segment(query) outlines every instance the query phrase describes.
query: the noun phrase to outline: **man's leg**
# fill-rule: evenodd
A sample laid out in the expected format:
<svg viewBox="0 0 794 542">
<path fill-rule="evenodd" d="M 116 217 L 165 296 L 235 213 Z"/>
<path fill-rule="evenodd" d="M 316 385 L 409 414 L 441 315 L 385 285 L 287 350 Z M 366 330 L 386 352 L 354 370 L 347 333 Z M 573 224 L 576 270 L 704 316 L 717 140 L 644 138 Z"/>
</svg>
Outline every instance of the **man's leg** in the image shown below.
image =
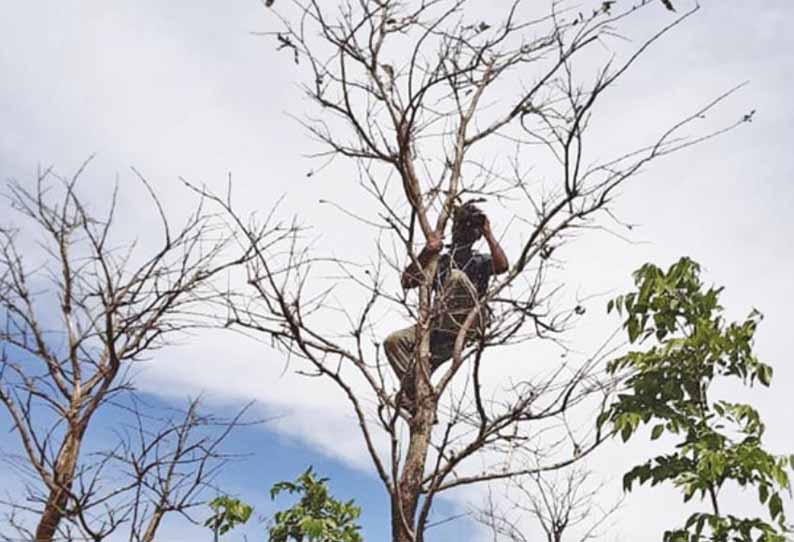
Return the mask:
<svg viewBox="0 0 794 542">
<path fill-rule="evenodd" d="M 415 335 L 415 328 L 413 326 L 391 333 L 384 341 L 384 351 L 391 366 L 398 378 L 402 381 L 408 369 L 414 363 Z"/>
<path fill-rule="evenodd" d="M 431 375 L 440 365 L 449 360 L 452 356 L 457 335 L 470 312 L 476 305 L 478 297 L 476 289 L 466 274 L 459 270 L 452 270 L 436 300 L 433 310 L 435 315 L 431 324 L 430 348 L 431 352 Z M 412 326 L 392 333 L 384 341 L 384 350 L 392 368 L 402 384 L 404 400 L 413 404 L 413 377 L 406 378 L 406 372 L 415 364 L 416 328 Z M 476 337 L 480 330 L 479 315 L 474 318 L 467 334 L 467 343 Z"/>
<path fill-rule="evenodd" d="M 414 396 L 413 390 L 414 386 L 412 375 L 407 373 L 414 364 L 415 358 L 415 350 L 416 338 L 415 327 L 412 326 L 392 333 L 384 340 L 384 351 L 389 362 L 395 374 L 399 380 L 402 393 L 400 402 L 402 407 L 410 410 L 413 408 Z"/>
</svg>

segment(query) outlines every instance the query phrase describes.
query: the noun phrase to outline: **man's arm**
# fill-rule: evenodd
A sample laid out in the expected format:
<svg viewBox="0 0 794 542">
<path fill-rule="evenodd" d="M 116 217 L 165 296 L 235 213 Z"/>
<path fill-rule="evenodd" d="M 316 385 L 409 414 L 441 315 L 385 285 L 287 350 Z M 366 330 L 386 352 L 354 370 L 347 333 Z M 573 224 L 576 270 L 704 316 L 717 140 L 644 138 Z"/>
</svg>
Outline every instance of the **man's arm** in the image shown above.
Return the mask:
<svg viewBox="0 0 794 542">
<path fill-rule="evenodd" d="M 425 246 L 417 258 L 423 270 L 432 258 L 441 252 L 443 244 L 441 235 L 433 232 L 428 238 Z M 409 289 L 417 287 L 421 282 L 422 273 L 416 264 L 416 262 L 412 262 L 403 272 L 401 278 L 401 286 L 405 289 Z"/>
<path fill-rule="evenodd" d="M 482 229 L 483 236 L 488 244 L 491 253 L 492 267 L 493 274 L 498 275 L 503 273 L 509 270 L 509 263 L 505 253 L 494 235 L 491 229 L 489 220 L 486 217 L 483 224 Z"/>
</svg>

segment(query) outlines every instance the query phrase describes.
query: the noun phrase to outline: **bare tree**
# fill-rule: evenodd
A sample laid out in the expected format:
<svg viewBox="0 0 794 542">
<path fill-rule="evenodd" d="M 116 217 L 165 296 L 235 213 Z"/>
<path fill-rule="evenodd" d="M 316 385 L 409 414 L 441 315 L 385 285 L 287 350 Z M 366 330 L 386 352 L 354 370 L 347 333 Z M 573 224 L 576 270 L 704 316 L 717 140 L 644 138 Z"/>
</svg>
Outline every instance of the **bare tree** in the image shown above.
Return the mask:
<svg viewBox="0 0 794 542">
<path fill-rule="evenodd" d="M 144 256 L 134 244 L 119 245 L 113 231 L 117 200 L 116 192 L 104 218 L 92 213 L 76 186 L 86 164 L 70 179 L 59 177 L 50 170 L 41 171 L 32 190 L 13 180 L 8 184 L 11 207 L 16 210 L 21 228 L 4 227 L 0 232 L 0 305 L 3 311 L 0 358 L 0 397 L 21 445 L 23 470 L 33 481 L 26 511 L 37 523 L 30 536 L 37 542 L 50 542 L 61 532 L 70 536 L 76 528 L 91 540 L 100 540 L 125 520 L 132 520 L 133 531 L 140 530 L 144 516 L 152 522 L 146 532 L 155 532 L 160 514 L 186 508 L 175 495 L 187 476 L 161 472 L 171 466 L 185 467 L 187 460 L 200 470 L 216 454 L 204 439 L 188 444 L 197 427 L 207 424 L 192 404 L 182 424 L 149 434 L 141 427 L 138 451 L 124 445 L 112 454 L 81 459 L 81 448 L 97 412 L 123 400 L 124 393 L 132 389 L 129 369 L 187 331 L 208 325 L 202 314 L 222 293 L 213 286 L 213 278 L 247 260 L 249 253 L 229 255 L 235 238 L 220 218 L 206 209 L 200 200 L 182 227 L 173 228 L 150 184 L 135 171 L 162 222 L 162 240 L 157 248 Z M 125 461 L 137 478 L 120 485 L 119 492 L 101 495 L 99 481 L 109 462 Z M 136 506 L 122 506 L 121 513 L 110 505 L 133 489 L 136 493 Z M 141 498 L 159 490 L 162 499 L 144 510 Z M 208 472 L 195 472 L 193 482 L 203 487 Z M 32 255 L 35 240 L 42 249 L 38 258 Z M 152 535 L 140 534 L 131 539 L 150 540 Z M 237 422 L 225 425 L 222 437 Z M 188 500 L 195 490 L 185 490 Z"/>
<path fill-rule="evenodd" d="M 241 420 L 248 406 L 229 419 L 203 414 L 199 399 L 191 400 L 185 410 L 163 417 L 163 407 L 156 408 L 156 414 L 146 414 L 151 410 L 134 394 L 121 404 L 116 401 L 110 406 L 118 418 L 130 419 L 128 423 L 119 423 L 110 447 L 88 453 L 75 473 L 64 517 L 57 530 L 59 539 L 102 541 L 113 535 L 126 538 L 132 542 L 153 542 L 166 514 L 179 515 L 188 523 L 199 525 L 202 519 L 194 516 L 196 509 L 206 505 L 209 496 L 224 493 L 216 481 L 222 470 L 230 461 L 240 459 L 239 455 L 226 452 L 221 447 L 232 431 L 239 426 L 258 422 Z M 39 513 L 38 506 L 46 502 L 47 492 L 37 485 L 27 484 L 25 503 L 9 498 L 4 501 L 8 523 L 17 531 L 15 535 L 0 535 L 3 540 L 35 540 L 33 532 L 26 528 L 21 518 Z M 29 467 L 26 457 L 7 458 L 23 470 Z"/>
<path fill-rule="evenodd" d="M 527 519 L 532 518 L 536 520 L 548 542 L 583 542 L 599 538 L 610 518 L 619 507 L 621 500 L 609 506 L 601 506 L 603 484 L 592 484 L 592 473 L 577 467 L 572 467 L 564 471 L 549 473 L 536 473 L 511 480 L 507 493 L 500 504 L 490 497 L 487 507 L 476 514 L 476 519 L 487 527 L 495 540 L 507 540 L 513 542 L 526 542 L 534 538 L 527 533 Z"/>
<path fill-rule="evenodd" d="M 612 354 L 609 340 L 583 360 L 570 356 L 561 362 L 527 365 L 520 377 L 494 382 L 482 368 L 510 347 L 527 357 L 536 339 L 558 341 L 584 311 L 583 305 L 562 303 L 551 277 L 564 263 L 557 259 L 561 245 L 586 228 L 604 227 L 616 190 L 654 160 L 708 139 L 749 120 L 746 115 L 704 132 L 693 127 L 736 89 L 712 100 L 644 143 L 606 158 L 591 154 L 587 136 L 599 102 L 648 49 L 697 11 L 697 7 L 668 19 L 658 31 L 628 47 L 617 31 L 659 3 L 593 2 L 590 9 L 573 8 L 558 0 L 548 2 L 549 10 L 539 15 L 536 2 L 516 0 L 482 9 L 469 0 L 360 0 L 340 3 L 294 0 L 276 5 L 281 27 L 269 34 L 309 76 L 303 90 L 316 108 L 303 123 L 323 149 L 312 156 L 325 161 L 346 160 L 357 168 L 360 192 L 371 197 L 376 210 L 363 214 L 350 210 L 348 193 L 332 204 L 372 231 L 378 245 L 366 262 L 349 262 L 321 252 L 296 230 L 289 250 L 270 250 L 260 245 L 258 224 L 239 216 L 229 200 L 195 189 L 225 207 L 248 239 L 253 256 L 247 268 L 251 297 L 230 296 L 230 325 L 268 338 L 291 357 L 304 359 L 303 372 L 332 381 L 349 400 L 377 474 L 390 496 L 392 535 L 395 542 L 422 542 L 436 496 L 464 486 L 537 474 L 570 465 L 594 450 L 604 440 L 594 421 L 612 386 L 603 376 L 601 362 Z M 485 198 L 515 210 L 511 236 L 522 239 L 510 265 L 460 317 L 447 365 L 435 362 L 431 336 L 452 308 L 437 274 L 441 241 L 451 217 L 466 200 Z M 412 338 L 409 367 L 385 363 L 381 344 L 386 336 L 385 320 L 395 329 L 397 315 L 408 316 Z M 417 300 L 393 280 L 402 271 L 402 287 L 418 286 Z M 620 55 L 609 48 L 617 42 L 629 52 Z M 416 250 L 417 239 L 427 242 L 422 252 Z"/>
</svg>

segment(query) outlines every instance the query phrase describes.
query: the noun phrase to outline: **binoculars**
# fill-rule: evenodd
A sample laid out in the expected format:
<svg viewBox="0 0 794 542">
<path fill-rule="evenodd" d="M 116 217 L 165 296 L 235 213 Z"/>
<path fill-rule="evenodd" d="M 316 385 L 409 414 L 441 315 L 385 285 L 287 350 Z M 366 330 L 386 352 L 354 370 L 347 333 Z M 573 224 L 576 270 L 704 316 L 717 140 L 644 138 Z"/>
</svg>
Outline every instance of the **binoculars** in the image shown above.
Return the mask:
<svg viewBox="0 0 794 542">
<path fill-rule="evenodd" d="M 482 212 L 478 212 L 473 214 L 469 217 L 467 221 L 467 225 L 474 228 L 482 228 L 484 224 L 486 219 L 486 215 Z"/>
</svg>

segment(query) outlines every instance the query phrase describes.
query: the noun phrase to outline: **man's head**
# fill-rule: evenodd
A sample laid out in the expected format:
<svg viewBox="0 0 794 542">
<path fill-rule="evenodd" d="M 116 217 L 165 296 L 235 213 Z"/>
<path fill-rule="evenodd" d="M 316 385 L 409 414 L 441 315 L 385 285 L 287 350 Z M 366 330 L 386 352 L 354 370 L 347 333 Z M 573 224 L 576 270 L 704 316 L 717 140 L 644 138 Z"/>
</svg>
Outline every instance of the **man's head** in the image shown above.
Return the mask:
<svg viewBox="0 0 794 542">
<path fill-rule="evenodd" d="M 456 208 L 453 216 L 452 231 L 452 242 L 454 246 L 461 246 L 470 245 L 479 240 L 482 235 L 482 227 L 485 221 L 485 214 L 472 202 L 468 202 Z"/>
</svg>

